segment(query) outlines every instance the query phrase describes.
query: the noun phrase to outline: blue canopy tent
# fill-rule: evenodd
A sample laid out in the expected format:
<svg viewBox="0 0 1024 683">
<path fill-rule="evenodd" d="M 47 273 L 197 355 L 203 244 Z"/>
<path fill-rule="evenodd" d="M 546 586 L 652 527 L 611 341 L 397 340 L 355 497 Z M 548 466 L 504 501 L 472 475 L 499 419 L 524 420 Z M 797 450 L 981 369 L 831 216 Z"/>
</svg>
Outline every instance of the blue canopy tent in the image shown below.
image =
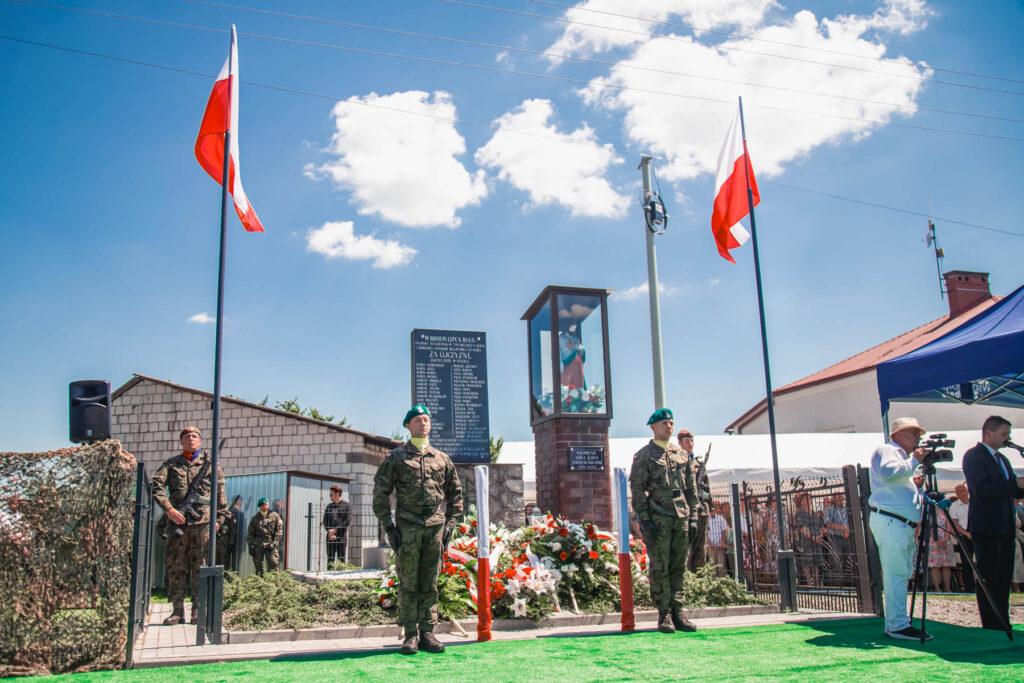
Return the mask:
<svg viewBox="0 0 1024 683">
<path fill-rule="evenodd" d="M 947 334 L 911 352 L 877 365 L 877 381 L 883 418 L 891 401 L 936 402 L 957 402 L 965 405 L 984 404 L 1024 409 L 1024 285 L 986 310 Z"/>
</svg>

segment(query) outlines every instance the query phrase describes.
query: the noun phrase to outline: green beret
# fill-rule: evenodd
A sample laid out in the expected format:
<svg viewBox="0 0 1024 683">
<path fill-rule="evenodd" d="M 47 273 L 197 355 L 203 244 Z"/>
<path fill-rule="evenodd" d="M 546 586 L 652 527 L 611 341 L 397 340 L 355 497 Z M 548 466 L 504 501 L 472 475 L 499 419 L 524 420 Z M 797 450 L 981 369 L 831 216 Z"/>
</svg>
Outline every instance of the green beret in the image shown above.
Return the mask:
<svg viewBox="0 0 1024 683">
<path fill-rule="evenodd" d="M 412 419 L 418 415 L 425 415 L 429 417 L 430 413 L 427 407 L 422 404 L 417 404 L 410 409 L 406 414 L 403 423 L 403 427 L 407 426 L 411 419 Z"/>
<path fill-rule="evenodd" d="M 265 497 L 261 497 L 258 502 L 258 506 L 262 506 L 264 504 L 268 503 L 268 499 Z"/>
<path fill-rule="evenodd" d="M 663 420 L 670 419 L 674 419 L 672 411 L 666 408 L 658 409 L 652 414 L 646 424 L 650 425 Z"/>
</svg>

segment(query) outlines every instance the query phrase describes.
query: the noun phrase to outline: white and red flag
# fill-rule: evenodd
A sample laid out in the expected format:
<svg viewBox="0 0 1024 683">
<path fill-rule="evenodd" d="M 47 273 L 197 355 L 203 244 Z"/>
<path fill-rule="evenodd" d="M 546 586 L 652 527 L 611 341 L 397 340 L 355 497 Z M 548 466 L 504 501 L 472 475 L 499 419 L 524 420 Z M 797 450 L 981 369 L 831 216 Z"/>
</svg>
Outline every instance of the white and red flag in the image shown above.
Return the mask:
<svg viewBox="0 0 1024 683">
<path fill-rule="evenodd" d="M 228 186 L 237 213 L 246 231 L 253 232 L 264 232 L 263 227 L 244 191 L 240 175 L 238 133 L 238 64 L 235 28 L 232 24 L 230 54 L 214 84 L 203 118 L 195 146 L 196 159 L 205 171 L 219 183 L 223 182 L 224 144 L 226 131 L 231 131 L 229 155 Z"/>
<path fill-rule="evenodd" d="M 759 193 L 745 140 L 741 135 L 741 115 L 738 111 L 731 124 L 717 164 L 714 205 L 711 226 L 720 255 L 728 261 L 736 263 L 729 251 L 744 244 L 750 236 L 746 229 L 739 223 L 760 200 Z M 752 197 L 752 203 L 748 203 L 747 182 L 748 176 Z"/>
</svg>

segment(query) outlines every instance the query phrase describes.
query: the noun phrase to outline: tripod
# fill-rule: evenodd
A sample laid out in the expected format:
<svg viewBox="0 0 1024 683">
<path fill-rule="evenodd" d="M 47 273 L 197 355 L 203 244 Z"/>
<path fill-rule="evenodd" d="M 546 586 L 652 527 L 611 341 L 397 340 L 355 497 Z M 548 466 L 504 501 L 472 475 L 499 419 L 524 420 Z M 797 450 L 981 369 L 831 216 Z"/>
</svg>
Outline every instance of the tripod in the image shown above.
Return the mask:
<svg viewBox="0 0 1024 683">
<path fill-rule="evenodd" d="M 927 635 L 925 631 L 926 627 L 928 580 L 928 560 L 931 540 L 938 537 L 938 509 L 944 513 L 948 528 L 955 534 L 958 543 L 962 545 L 963 538 L 950 516 L 948 508 L 951 501 L 937 490 L 936 473 L 934 465 L 925 463 L 922 467 L 926 476 L 925 487 L 925 503 L 922 516 L 916 561 L 912 576 L 917 577 L 921 586 L 922 600 L 922 611 L 920 620 L 921 644 L 925 642 Z M 994 600 L 985 581 L 980 575 L 974 560 L 969 553 L 963 554 L 974 576 L 976 583 L 981 589 L 996 615 L 1002 621 Z M 911 601 L 910 614 L 913 615 L 917 592 L 917 586 L 915 585 Z M 1012 627 L 1008 624 L 1002 623 L 1008 638 L 1013 641 Z"/>
</svg>

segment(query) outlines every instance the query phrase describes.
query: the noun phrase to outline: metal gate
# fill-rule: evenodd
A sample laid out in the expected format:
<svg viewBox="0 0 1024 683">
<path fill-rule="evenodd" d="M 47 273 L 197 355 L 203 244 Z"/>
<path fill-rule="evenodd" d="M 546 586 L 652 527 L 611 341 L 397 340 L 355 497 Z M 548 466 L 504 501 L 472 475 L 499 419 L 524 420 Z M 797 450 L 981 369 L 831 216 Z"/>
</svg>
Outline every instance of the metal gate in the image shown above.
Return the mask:
<svg viewBox="0 0 1024 683">
<path fill-rule="evenodd" d="M 751 593 L 770 602 L 779 602 L 778 556 L 781 538 L 796 557 L 796 594 L 798 609 L 874 613 L 881 608 L 879 570 L 870 560 L 873 547 L 866 518 L 867 476 L 859 476 L 856 467 L 846 466 L 841 476 L 807 480 L 797 477 L 783 483 L 777 495 L 773 485 L 765 482 L 746 482 L 732 485 L 731 496 L 720 489 L 713 491 L 715 509 L 712 514 L 723 518 L 717 524 L 721 527 L 727 525 L 728 546 L 725 569 L 744 582 Z M 781 497 L 784 529 L 779 533 L 776 500 Z"/>
<path fill-rule="evenodd" d="M 131 561 L 130 590 L 126 652 L 126 668 L 132 668 L 134 647 L 139 636 L 145 628 L 145 622 L 149 608 L 152 579 L 151 575 L 153 551 L 153 518 L 154 510 L 150 480 L 146 473 L 144 464 L 140 462 L 137 466 L 134 502 L 134 525 Z"/>
</svg>

